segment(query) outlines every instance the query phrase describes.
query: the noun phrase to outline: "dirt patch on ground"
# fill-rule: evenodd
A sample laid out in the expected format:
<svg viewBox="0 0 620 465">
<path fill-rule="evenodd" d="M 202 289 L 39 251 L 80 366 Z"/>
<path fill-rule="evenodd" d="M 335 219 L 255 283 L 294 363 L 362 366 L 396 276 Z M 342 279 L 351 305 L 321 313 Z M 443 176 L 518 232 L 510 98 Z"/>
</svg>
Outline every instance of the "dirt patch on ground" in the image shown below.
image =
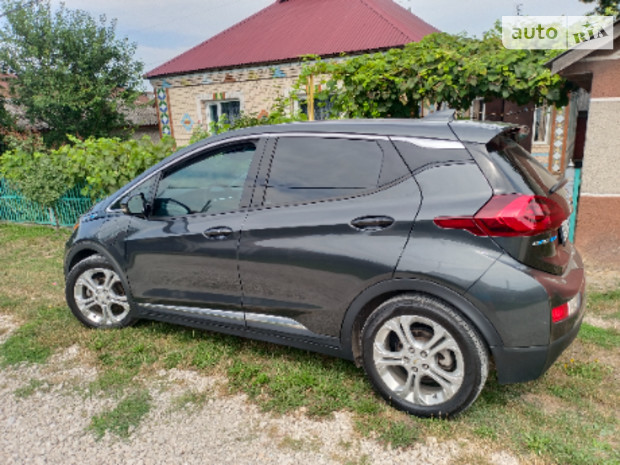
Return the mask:
<svg viewBox="0 0 620 465">
<path fill-rule="evenodd" d="M 78 346 L 73 346 L 53 356 L 46 365 L 27 365 L 5 368 L 0 386 L 0 463 L 7 465 L 28 463 L 73 464 L 128 463 L 145 465 L 163 463 L 201 464 L 207 463 L 236 464 L 278 463 L 296 465 L 300 463 L 323 464 L 393 464 L 420 463 L 435 465 L 455 463 L 463 452 L 463 445 L 456 441 L 439 441 L 431 437 L 406 449 L 393 449 L 370 438 L 363 438 L 355 431 L 352 414 L 337 411 L 330 419 L 318 420 L 309 418 L 301 412 L 279 416 L 264 413 L 242 395 L 224 396 L 218 394 L 225 380 L 202 376 L 196 372 L 173 369 L 163 370 L 150 380 L 144 380 L 152 400 L 151 410 L 129 438 L 124 440 L 108 433 L 98 441 L 88 427 L 93 416 L 114 408 L 119 398 L 88 392 L 88 386 L 97 376 L 97 370 L 85 364 Z M 497 452 L 489 456 L 489 465 L 519 465 L 519 460 L 507 453 Z M 197 393 L 193 398 L 187 393 Z"/>
<path fill-rule="evenodd" d="M 613 329 L 620 332 L 620 320 L 602 318 L 594 315 L 586 314 L 584 321 L 589 324 L 595 326 L 605 329 Z"/>
<path fill-rule="evenodd" d="M 3 344 L 10 336 L 19 326 L 16 320 L 12 316 L 0 314 L 0 344 Z"/>
<path fill-rule="evenodd" d="M 588 285 L 588 290 L 592 291 L 603 292 L 609 291 L 620 287 L 620 264 L 618 265 L 618 269 L 598 267 L 594 265 L 586 263 L 586 281 Z"/>
</svg>

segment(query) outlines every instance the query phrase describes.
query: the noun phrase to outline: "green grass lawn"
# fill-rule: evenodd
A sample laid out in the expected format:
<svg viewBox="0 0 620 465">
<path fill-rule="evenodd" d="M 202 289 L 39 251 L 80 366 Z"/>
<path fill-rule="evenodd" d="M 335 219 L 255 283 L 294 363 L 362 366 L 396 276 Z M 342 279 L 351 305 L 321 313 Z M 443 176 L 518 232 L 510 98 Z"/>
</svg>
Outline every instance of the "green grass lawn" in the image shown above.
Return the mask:
<svg viewBox="0 0 620 465">
<path fill-rule="evenodd" d="M 584 324 L 580 336 L 540 380 L 518 385 L 500 386 L 492 375 L 477 402 L 464 414 L 450 421 L 422 420 L 408 416 L 389 407 L 372 391 L 362 371 L 349 362 L 299 350 L 160 323 L 142 322 L 133 327 L 115 331 L 94 331 L 83 328 L 71 314 L 64 301 L 62 257 L 68 232 L 41 227 L 0 224 L 0 314 L 9 315 L 21 324 L 0 348 L 0 368 L 21 363 L 45 363 L 53 353 L 76 344 L 82 348 L 83 363 L 95 364 L 99 376 L 88 388 L 90 392 L 117 398 L 116 407 L 92 418 L 91 431 L 99 438 L 108 431 L 124 437 L 152 407 L 145 383 L 159 371 L 174 368 L 195 370 L 205 375 L 218 375 L 228 378 L 227 390 L 231 393 L 245 392 L 250 399 L 266 411 L 285 414 L 303 407 L 307 415 L 324 418 L 341 409 L 352 412 L 358 434 L 371 436 L 395 447 L 404 447 L 432 436 L 440 440 L 454 440 L 471 445 L 464 463 L 488 464 L 487 450 L 508 450 L 527 463 L 560 464 L 620 464 L 618 427 L 620 338 L 618 331 Z M 620 290 L 589 295 L 589 312 L 607 320 L 620 319 Z M 175 402 L 181 410 L 188 404 L 204 404 L 205 395 L 190 391 Z M 32 380 L 14 395 L 27 397 L 37 390 L 47 388 L 43 382 Z"/>
</svg>

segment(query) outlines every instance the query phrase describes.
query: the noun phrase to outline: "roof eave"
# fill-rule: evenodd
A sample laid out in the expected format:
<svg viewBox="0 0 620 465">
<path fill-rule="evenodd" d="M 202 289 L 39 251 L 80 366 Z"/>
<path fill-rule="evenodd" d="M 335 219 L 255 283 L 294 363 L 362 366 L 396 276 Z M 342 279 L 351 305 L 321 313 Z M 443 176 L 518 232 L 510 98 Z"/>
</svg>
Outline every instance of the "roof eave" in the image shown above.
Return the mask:
<svg viewBox="0 0 620 465">
<path fill-rule="evenodd" d="M 575 46 L 545 63 L 545 66 L 549 68 L 553 74 L 557 74 L 599 49 L 585 49 Z M 620 37 L 620 18 L 614 22 L 613 28 L 614 32 L 614 41 Z"/>
<path fill-rule="evenodd" d="M 251 68 L 265 66 L 270 66 L 276 64 L 295 63 L 302 62 L 303 56 L 296 57 L 277 59 L 270 61 L 254 62 L 225 66 L 210 67 L 184 71 L 171 73 L 155 74 L 146 73 L 143 77 L 150 80 L 174 76 L 180 76 L 190 74 L 196 74 L 208 72 L 215 72 L 236 69 Z M 345 58 L 349 58 L 354 56 L 385 52 L 391 49 L 404 48 L 406 44 L 401 45 L 397 45 L 372 49 L 353 51 L 337 52 L 330 54 L 320 55 L 320 59 L 328 59 L 341 57 Z"/>
</svg>

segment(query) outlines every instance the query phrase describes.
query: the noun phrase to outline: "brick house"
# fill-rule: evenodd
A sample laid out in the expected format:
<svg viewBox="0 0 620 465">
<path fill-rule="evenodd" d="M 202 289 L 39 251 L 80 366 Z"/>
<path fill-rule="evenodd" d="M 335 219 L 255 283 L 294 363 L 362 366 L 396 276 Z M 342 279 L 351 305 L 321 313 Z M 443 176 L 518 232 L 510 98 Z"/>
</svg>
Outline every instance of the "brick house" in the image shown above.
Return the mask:
<svg viewBox="0 0 620 465">
<path fill-rule="evenodd" d="M 575 139 L 575 148 L 570 155 L 578 160 L 583 156 L 583 168 L 581 189 L 578 205 L 576 237 L 576 243 L 589 263 L 620 270 L 620 184 L 618 180 L 620 173 L 620 164 L 618 135 L 620 131 L 620 19 L 614 23 L 614 39 L 613 50 L 593 50 L 574 48 L 560 55 L 547 64 L 553 72 L 557 73 L 581 87 L 589 95 L 589 103 L 582 104 L 578 115 Z"/>
<path fill-rule="evenodd" d="M 352 55 L 385 50 L 421 40 L 425 35 L 439 31 L 391 0 L 274 0 L 273 4 L 226 30 L 147 73 L 147 77 L 153 86 L 158 103 L 160 130 L 163 134 L 172 134 L 180 145 L 186 144 L 197 126 L 207 127 L 210 122 L 217 121 L 223 113 L 233 117 L 241 112 L 258 115 L 268 112 L 278 97 L 289 93 L 301 71 L 300 56 L 311 54 L 335 58 L 343 54 Z"/>
</svg>

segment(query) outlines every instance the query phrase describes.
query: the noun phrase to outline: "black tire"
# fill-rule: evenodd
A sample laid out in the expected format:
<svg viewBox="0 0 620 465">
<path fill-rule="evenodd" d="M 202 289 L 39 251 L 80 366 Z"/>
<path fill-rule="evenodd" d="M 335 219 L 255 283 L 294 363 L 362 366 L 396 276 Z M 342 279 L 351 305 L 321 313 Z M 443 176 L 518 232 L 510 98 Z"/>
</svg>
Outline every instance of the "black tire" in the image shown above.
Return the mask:
<svg viewBox="0 0 620 465">
<path fill-rule="evenodd" d="M 409 294 L 392 298 L 381 305 L 367 319 L 361 333 L 363 365 L 369 380 L 378 393 L 396 408 L 416 416 L 444 418 L 458 414 L 468 408 L 476 399 L 484 386 L 488 374 L 489 358 L 488 351 L 477 331 L 454 309 L 440 300 L 423 295 Z"/>
<path fill-rule="evenodd" d="M 106 258 L 99 254 L 88 257 L 76 264 L 67 275 L 65 293 L 67 302 L 74 316 L 87 327 L 96 328 L 120 328 L 130 325 L 135 322 L 134 311 L 123 280 L 121 276 Z"/>
</svg>

